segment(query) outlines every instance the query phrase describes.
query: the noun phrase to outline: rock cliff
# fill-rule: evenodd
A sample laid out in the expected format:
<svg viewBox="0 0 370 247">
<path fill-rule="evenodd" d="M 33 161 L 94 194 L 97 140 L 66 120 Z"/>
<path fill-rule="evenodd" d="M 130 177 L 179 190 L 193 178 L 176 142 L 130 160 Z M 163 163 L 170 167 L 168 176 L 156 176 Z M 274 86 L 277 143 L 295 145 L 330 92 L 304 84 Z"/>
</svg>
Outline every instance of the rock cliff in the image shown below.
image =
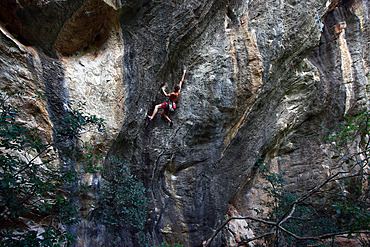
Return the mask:
<svg viewBox="0 0 370 247">
<path fill-rule="evenodd" d="M 325 176 L 325 164 L 331 161 L 326 146 L 316 137 L 324 133 L 323 127 L 331 129 L 349 116 L 368 107 L 370 50 L 369 19 L 370 2 L 366 0 L 309 0 L 305 1 L 289 0 L 175 0 L 167 1 L 145 0 L 40 0 L 26 1 L 2 0 L 0 4 L 0 82 L 15 90 L 24 87 L 27 92 L 19 104 L 24 110 L 24 119 L 31 125 L 42 126 L 46 136 L 52 137 L 52 127 L 65 112 L 64 99 L 86 102 L 85 111 L 106 119 L 106 130 L 102 133 L 91 132 L 83 137 L 96 145 L 96 153 L 106 156 L 104 166 L 109 174 L 111 164 L 107 161 L 112 157 L 124 158 L 130 165 L 130 169 L 150 188 L 153 207 L 149 229 L 156 243 L 165 242 L 171 244 L 179 242 L 187 246 L 198 246 L 213 233 L 231 207 L 234 215 L 249 214 L 248 208 L 257 207 L 261 195 L 254 185 L 258 178 L 254 172 L 257 159 L 263 158 L 274 169 L 286 172 L 292 190 L 298 191 Z M 169 91 L 180 81 L 183 68 L 187 71 L 176 112 L 169 115 L 175 124 L 171 127 L 158 115 L 150 122 L 146 117 L 156 105 L 165 100 L 160 88 L 165 85 Z M 85 217 L 78 234 L 80 246 L 100 246 L 105 240 L 104 230 Z M 243 229 L 243 223 L 239 222 L 215 240 L 214 245 L 219 247 L 222 241 L 229 247 L 241 236 L 235 229 Z M 48 93 L 46 100 L 35 100 L 32 96 L 37 88 L 45 88 Z M 98 188 L 100 177 L 85 178 Z M 128 239 L 123 245 L 131 246 Z"/>
</svg>

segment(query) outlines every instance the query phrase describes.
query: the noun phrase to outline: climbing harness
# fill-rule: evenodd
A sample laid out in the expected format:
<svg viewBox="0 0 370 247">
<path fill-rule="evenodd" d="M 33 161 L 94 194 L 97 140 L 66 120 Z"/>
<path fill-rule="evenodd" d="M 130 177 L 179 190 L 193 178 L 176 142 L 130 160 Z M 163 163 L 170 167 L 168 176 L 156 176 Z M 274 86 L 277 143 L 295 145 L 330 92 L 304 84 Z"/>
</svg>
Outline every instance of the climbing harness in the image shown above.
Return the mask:
<svg viewBox="0 0 370 247">
<path fill-rule="evenodd" d="M 321 32 L 323 32 L 323 29 L 322 24 L 320 20 L 319 15 L 316 9 L 315 10 L 316 14 L 319 24 Z"/>
<path fill-rule="evenodd" d="M 171 101 L 168 101 L 167 103 L 169 107 L 170 112 L 171 111 L 174 111 L 176 108 L 176 103 Z"/>
</svg>

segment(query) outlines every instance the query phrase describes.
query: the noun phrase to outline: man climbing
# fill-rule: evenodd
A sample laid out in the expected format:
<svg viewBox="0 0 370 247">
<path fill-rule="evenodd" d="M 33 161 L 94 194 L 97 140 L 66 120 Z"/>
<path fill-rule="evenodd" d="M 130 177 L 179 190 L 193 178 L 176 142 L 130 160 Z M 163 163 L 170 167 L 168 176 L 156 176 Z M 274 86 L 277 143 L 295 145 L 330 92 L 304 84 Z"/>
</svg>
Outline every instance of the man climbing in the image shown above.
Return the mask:
<svg viewBox="0 0 370 247">
<path fill-rule="evenodd" d="M 165 87 L 162 87 L 162 92 L 163 92 L 165 96 L 169 98 L 169 101 L 164 102 L 155 106 L 155 108 L 152 114 L 152 116 L 147 115 L 149 119 L 152 120 L 158 111 L 158 110 L 162 108 L 163 110 L 161 114 L 164 117 L 169 121 L 170 126 L 174 125 L 173 124 L 173 122 L 166 114 L 169 112 L 170 108 L 172 112 L 176 107 L 175 101 L 178 99 L 182 86 L 183 81 L 185 76 L 186 70 L 184 70 L 182 77 L 182 78 L 179 84 L 175 86 L 174 91 L 173 93 L 167 94 L 165 90 Z"/>
</svg>

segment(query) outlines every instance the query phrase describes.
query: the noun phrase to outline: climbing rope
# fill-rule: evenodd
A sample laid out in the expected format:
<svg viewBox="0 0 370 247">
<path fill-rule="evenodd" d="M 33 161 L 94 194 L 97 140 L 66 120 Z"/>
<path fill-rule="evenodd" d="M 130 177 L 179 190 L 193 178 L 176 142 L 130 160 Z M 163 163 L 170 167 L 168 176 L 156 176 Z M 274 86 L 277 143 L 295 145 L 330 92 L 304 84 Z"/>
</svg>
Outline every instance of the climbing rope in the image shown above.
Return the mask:
<svg viewBox="0 0 370 247">
<path fill-rule="evenodd" d="M 323 29 L 322 24 L 320 20 L 319 15 L 316 9 L 315 10 L 316 14 L 319 24 L 321 32 L 323 32 Z"/>
</svg>

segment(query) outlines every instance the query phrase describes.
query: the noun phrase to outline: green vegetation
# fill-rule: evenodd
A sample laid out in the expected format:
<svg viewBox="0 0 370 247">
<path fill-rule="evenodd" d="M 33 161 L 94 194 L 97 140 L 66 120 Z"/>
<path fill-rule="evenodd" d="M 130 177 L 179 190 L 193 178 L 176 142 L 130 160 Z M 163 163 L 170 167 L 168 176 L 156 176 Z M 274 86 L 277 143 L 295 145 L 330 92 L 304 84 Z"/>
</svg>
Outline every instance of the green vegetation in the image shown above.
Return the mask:
<svg viewBox="0 0 370 247">
<path fill-rule="evenodd" d="M 210 244 L 219 231 L 223 228 L 232 220 L 246 220 L 256 236 L 250 238 L 246 236 L 240 244 L 247 244 L 254 241 L 257 246 L 304 246 L 308 245 L 321 246 L 336 246 L 335 241 L 338 236 L 345 238 L 355 238 L 364 246 L 369 246 L 370 228 L 370 179 L 369 175 L 370 143 L 370 112 L 365 112 L 351 118 L 346 118 L 346 123 L 342 125 L 335 131 L 329 131 L 327 138 L 322 138 L 331 148 L 332 155 L 331 162 L 328 166 L 328 174 L 326 178 L 319 182 L 312 188 L 306 188 L 306 192 L 296 194 L 286 190 L 286 182 L 284 178 L 284 173 L 272 173 L 263 162 L 258 162 L 257 166 L 264 181 L 260 186 L 267 196 L 267 200 L 260 202 L 263 209 L 255 210 L 257 217 L 250 216 L 230 217 L 217 229 L 207 242 L 206 247 Z"/>
<path fill-rule="evenodd" d="M 97 212 L 102 223 L 107 226 L 109 232 L 114 234 L 114 241 L 116 241 L 119 237 L 118 231 L 122 229 L 133 232 L 139 232 L 141 241 L 140 242 L 141 246 L 147 246 L 148 242 L 150 242 L 150 235 L 143 234 L 144 226 L 148 219 L 148 208 L 150 201 L 147 195 L 148 190 L 143 185 L 135 176 L 131 174 L 125 162 L 117 159 L 118 160 L 112 160 L 112 171 L 110 171 L 110 178 L 107 178 L 102 187 Z"/>
<path fill-rule="evenodd" d="M 351 230 L 348 226 L 348 222 L 342 219 L 335 210 L 335 205 L 328 204 L 328 194 L 322 199 L 323 193 L 319 193 L 319 197 L 313 195 L 300 203 L 294 204 L 300 199 L 299 195 L 292 193 L 285 188 L 286 182 L 284 178 L 284 173 L 274 173 L 269 170 L 265 164 L 260 164 L 260 170 L 262 178 L 268 183 L 261 184 L 261 189 L 267 194 L 267 200 L 259 203 L 267 210 L 255 210 L 258 216 L 264 220 L 274 222 L 282 222 L 279 226 L 285 230 L 275 229 L 273 225 L 267 226 L 260 222 L 256 221 L 251 223 L 251 228 L 256 234 L 261 236 L 266 232 L 274 232 L 274 234 L 268 235 L 261 238 L 257 246 L 275 246 L 286 245 L 290 246 L 311 245 L 320 246 L 321 242 L 318 240 L 326 238 L 317 237 L 328 234 L 329 242 L 334 240 L 332 234 Z M 331 198 L 338 203 L 342 198 L 341 192 L 336 191 L 336 198 Z M 287 217 L 287 212 L 292 213 L 286 221 L 281 221 Z M 295 204 L 294 211 L 290 207 Z M 333 196 L 331 191 L 329 196 Z M 352 230 L 356 230 L 354 227 Z"/>
<path fill-rule="evenodd" d="M 18 121 L 18 112 L 10 103 L 9 98 L 20 96 L 22 93 L 6 93 L 2 92 L 0 98 L 0 246 L 53 246 L 68 245 L 75 240 L 75 236 L 67 233 L 66 226 L 72 226 L 79 222 L 79 208 L 73 198 L 78 198 L 87 187 L 79 186 L 81 173 L 75 170 L 75 165 L 82 166 L 84 171 L 95 172 L 97 168 L 92 165 L 96 155 L 87 153 L 89 149 L 83 147 L 81 151 L 78 146 L 81 130 L 89 126 L 96 126 L 101 130 L 104 120 L 81 113 L 81 108 L 67 112 L 61 125 L 54 129 L 55 141 L 50 141 L 40 138 L 40 130 L 36 128 L 30 128 Z M 23 223 L 25 219 L 42 226 L 44 231 L 28 228 Z M 63 147 L 60 143 L 69 139 L 69 146 L 64 145 L 64 149 L 55 147 Z M 67 164 L 66 159 L 73 162 Z"/>
<path fill-rule="evenodd" d="M 95 148 L 88 143 L 80 141 L 82 133 L 94 128 L 101 132 L 105 122 L 96 116 L 84 114 L 82 104 L 75 104 L 72 108 L 72 102 L 67 103 L 68 110 L 64 112 L 63 118 L 55 119 L 55 124 L 53 128 L 53 140 L 42 139 L 43 133 L 39 128 L 29 128 L 27 124 L 20 121 L 19 113 L 10 102 L 14 99 L 18 100 L 23 97 L 23 93 L 8 93 L 5 88 L 0 94 L 0 246 L 69 246 L 76 241 L 76 236 L 66 229 L 71 229 L 80 222 L 80 214 L 79 201 L 88 191 L 90 187 L 83 184 L 81 178 L 87 173 L 104 173 L 104 169 L 98 166 L 98 161 L 104 157 L 94 154 Z M 126 163 L 120 160 L 111 160 L 112 168 L 104 179 L 99 196 L 95 212 L 98 222 L 106 226 L 112 237 L 113 244 L 119 244 L 119 231 L 125 230 L 137 236 L 136 242 L 143 246 L 152 246 L 152 239 L 149 233 L 145 233 L 144 226 L 148 219 L 148 206 L 150 201 L 147 197 L 148 191 L 136 177 L 131 174 Z M 41 93 L 37 93 L 40 98 L 45 96 Z M 28 226 L 35 225 L 34 229 Z M 179 247 L 183 245 L 174 245 Z"/>
</svg>

